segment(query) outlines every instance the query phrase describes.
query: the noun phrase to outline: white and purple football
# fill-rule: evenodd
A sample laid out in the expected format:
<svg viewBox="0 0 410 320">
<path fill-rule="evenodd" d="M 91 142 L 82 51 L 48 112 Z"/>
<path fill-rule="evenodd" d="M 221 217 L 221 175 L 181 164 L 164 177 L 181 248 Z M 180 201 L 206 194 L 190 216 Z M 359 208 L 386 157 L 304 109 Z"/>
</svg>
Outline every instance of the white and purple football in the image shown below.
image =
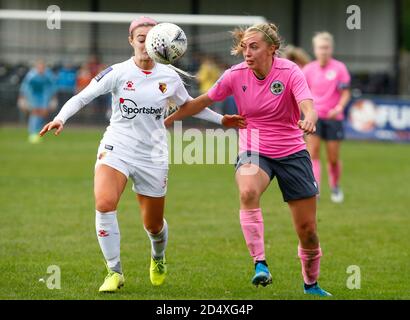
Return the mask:
<svg viewBox="0 0 410 320">
<path fill-rule="evenodd" d="M 180 27 L 172 23 L 160 23 L 152 28 L 148 33 L 146 39 L 145 44 L 148 55 L 155 61 L 162 64 L 171 64 L 175 62 L 183 56 L 187 49 L 187 39 L 185 33 Z"/>
</svg>

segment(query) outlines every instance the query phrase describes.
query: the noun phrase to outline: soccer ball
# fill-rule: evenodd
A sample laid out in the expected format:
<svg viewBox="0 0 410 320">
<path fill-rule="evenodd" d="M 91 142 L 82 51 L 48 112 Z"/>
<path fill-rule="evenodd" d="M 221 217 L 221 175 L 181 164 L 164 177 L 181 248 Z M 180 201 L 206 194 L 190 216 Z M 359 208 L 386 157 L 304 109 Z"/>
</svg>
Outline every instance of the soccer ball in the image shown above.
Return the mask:
<svg viewBox="0 0 410 320">
<path fill-rule="evenodd" d="M 171 64 L 175 62 L 184 55 L 187 49 L 187 39 L 183 30 L 177 25 L 170 23 L 160 23 L 152 28 L 148 33 L 146 39 L 145 44 L 148 55 L 156 62 L 164 64 Z"/>
</svg>

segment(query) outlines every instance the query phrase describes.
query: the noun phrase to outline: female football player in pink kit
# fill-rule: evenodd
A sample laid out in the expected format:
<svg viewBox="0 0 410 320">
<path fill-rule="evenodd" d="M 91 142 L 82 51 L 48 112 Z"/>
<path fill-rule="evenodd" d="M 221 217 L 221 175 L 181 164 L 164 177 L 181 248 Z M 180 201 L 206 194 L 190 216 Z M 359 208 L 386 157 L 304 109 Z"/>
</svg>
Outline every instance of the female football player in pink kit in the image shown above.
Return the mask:
<svg viewBox="0 0 410 320">
<path fill-rule="evenodd" d="M 165 120 L 166 126 L 189 115 L 195 114 L 214 102 L 223 100 L 233 94 L 240 115 L 245 116 L 247 127 L 239 130 L 239 154 L 236 166 L 236 179 L 240 196 L 240 221 L 245 240 L 255 265 L 255 274 L 252 280 L 252 284 L 265 286 L 273 281 L 265 260 L 264 237 L 264 225 L 260 203 L 261 196 L 269 185 L 271 180 L 276 176 L 284 199 L 288 204 L 292 213 L 294 225 L 299 239 L 298 252 L 301 262 L 305 293 L 323 296 L 331 295 L 319 287 L 317 280 L 319 275 L 321 251 L 316 226 L 316 195 L 318 191 L 312 170 L 312 164 L 303 139 L 303 133 L 310 134 L 314 132 L 317 115 L 314 109 L 311 94 L 302 71 L 294 62 L 274 56 L 281 43 L 275 24 L 265 23 L 234 32 L 236 43 L 233 49 L 233 54 L 243 54 L 245 61 L 228 69 L 211 89 L 206 93 L 189 102 Z M 300 121 L 301 109 L 305 119 Z"/>
<path fill-rule="evenodd" d="M 350 76 L 346 67 L 343 63 L 332 58 L 334 43 L 332 35 L 327 32 L 323 32 L 316 34 L 313 38 L 313 47 L 316 60 L 306 65 L 303 69 L 306 79 L 314 99 L 314 105 L 319 117 L 317 124 L 317 129 L 315 134 L 306 137 L 307 146 L 312 159 L 314 175 L 320 187 L 321 174 L 320 153 L 321 139 L 326 142 L 328 176 L 331 189 L 331 200 L 336 203 L 343 202 L 344 196 L 341 188 L 339 182 L 342 170 L 342 166 L 339 155 L 340 151 L 340 144 L 344 137 L 343 123 L 344 115 L 344 109 L 348 103 L 351 96 L 349 88 L 350 84 Z"/>
<path fill-rule="evenodd" d="M 153 285 L 161 285 L 164 281 L 167 270 L 165 258 L 165 252 L 168 236 L 168 227 L 164 218 L 164 205 L 167 186 L 168 162 L 168 150 L 166 132 L 164 125 L 164 114 L 171 100 L 179 106 L 191 99 L 177 73 L 167 66 L 155 63 L 148 55 L 145 48 L 145 41 L 148 31 L 158 23 L 149 17 L 142 17 L 130 23 L 129 32 L 129 42 L 134 50 L 134 56 L 121 63 L 113 65 L 96 76 L 86 88 L 67 102 L 53 121 L 44 126 L 40 133 L 41 136 L 55 128 L 57 136 L 63 129 L 63 124 L 80 109 L 97 97 L 108 92 L 112 92 L 112 114 L 109 125 L 101 141 L 96 160 L 94 186 L 96 214 L 96 230 L 98 241 L 107 264 L 108 274 L 100 288 L 99 292 L 115 292 L 125 283 L 120 260 L 120 234 L 117 218 L 117 206 L 129 177 L 133 182 L 133 190 L 137 195 L 144 227 L 151 242 L 151 254 L 150 279 Z M 222 116 L 208 109 L 196 117 L 228 126 L 238 126 L 241 121 L 239 116 Z"/>
</svg>

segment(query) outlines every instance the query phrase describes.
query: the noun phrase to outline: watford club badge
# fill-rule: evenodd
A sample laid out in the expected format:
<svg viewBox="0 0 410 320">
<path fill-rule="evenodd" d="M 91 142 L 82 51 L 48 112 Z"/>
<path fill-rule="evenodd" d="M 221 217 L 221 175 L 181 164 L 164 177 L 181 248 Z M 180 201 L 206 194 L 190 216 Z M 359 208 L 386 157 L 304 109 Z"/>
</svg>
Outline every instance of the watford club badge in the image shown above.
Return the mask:
<svg viewBox="0 0 410 320">
<path fill-rule="evenodd" d="M 166 83 L 161 83 L 160 81 L 159 86 L 159 90 L 163 93 L 165 93 L 167 91 L 167 87 Z"/>
</svg>

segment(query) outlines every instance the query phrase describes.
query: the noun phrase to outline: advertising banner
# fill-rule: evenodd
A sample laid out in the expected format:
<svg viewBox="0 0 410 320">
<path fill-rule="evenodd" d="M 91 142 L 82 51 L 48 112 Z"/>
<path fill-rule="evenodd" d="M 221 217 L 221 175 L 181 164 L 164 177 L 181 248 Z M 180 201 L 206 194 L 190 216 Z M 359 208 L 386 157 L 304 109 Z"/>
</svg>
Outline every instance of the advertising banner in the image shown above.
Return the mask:
<svg viewBox="0 0 410 320">
<path fill-rule="evenodd" d="M 353 99 L 346 110 L 345 129 L 346 139 L 372 140 L 380 140 L 402 142 L 410 142 L 410 100 L 406 100 L 382 98 L 361 98 L 357 99 Z"/>
</svg>

